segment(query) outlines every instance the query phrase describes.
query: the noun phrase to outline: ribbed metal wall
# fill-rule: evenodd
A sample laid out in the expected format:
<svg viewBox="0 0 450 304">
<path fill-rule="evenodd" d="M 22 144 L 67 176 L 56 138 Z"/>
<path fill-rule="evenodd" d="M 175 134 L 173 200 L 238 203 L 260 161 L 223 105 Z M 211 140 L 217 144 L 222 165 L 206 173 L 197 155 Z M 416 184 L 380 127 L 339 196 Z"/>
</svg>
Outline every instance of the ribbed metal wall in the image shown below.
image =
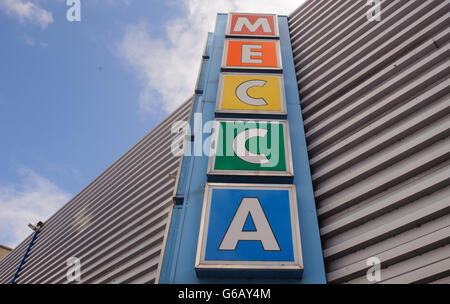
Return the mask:
<svg viewBox="0 0 450 304">
<path fill-rule="evenodd" d="M 172 200 L 175 182 L 168 174 L 177 174 L 179 159 L 171 154 L 171 146 L 177 135 L 170 132 L 174 121 L 181 120 L 188 121 L 191 114 L 192 100 L 189 100 L 155 128 L 47 221 L 43 227 L 20 276 L 16 283 L 67 283 L 66 275 L 68 268 L 66 262 L 71 256 L 81 259 L 81 283 L 153 283 L 155 279 L 168 216 L 173 204 Z M 30 241 L 30 236 L 0 262 L 0 283 L 10 283 Z"/>
<path fill-rule="evenodd" d="M 381 21 L 368 21 L 366 14 L 369 8 L 366 1 L 318 0 L 306 2 L 289 16 L 289 22 L 316 200 L 328 283 L 368 283 L 366 260 L 372 256 L 381 259 L 381 283 L 450 282 L 450 177 L 449 154 L 450 150 L 449 129 L 449 40 L 450 0 L 408 0 L 382 1 Z"/>
</svg>

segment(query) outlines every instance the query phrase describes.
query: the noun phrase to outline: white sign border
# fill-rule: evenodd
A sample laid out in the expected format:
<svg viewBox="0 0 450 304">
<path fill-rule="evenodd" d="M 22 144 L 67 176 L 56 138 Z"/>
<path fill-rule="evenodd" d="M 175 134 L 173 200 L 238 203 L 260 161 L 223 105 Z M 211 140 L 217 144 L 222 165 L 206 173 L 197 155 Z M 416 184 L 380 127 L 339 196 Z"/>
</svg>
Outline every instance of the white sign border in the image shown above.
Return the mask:
<svg viewBox="0 0 450 304">
<path fill-rule="evenodd" d="M 244 271 L 255 270 L 281 270 L 301 271 L 304 269 L 302 251 L 300 231 L 298 215 L 298 209 L 295 184 L 239 184 L 217 183 L 207 183 L 205 189 L 200 227 L 199 234 L 196 257 L 195 268 L 201 270 L 240 270 Z M 292 240 L 294 253 L 294 261 L 289 262 L 283 261 L 241 261 L 205 260 L 206 245 L 209 223 L 212 189 L 227 189 L 260 190 L 287 190 L 289 191 Z"/>
</svg>

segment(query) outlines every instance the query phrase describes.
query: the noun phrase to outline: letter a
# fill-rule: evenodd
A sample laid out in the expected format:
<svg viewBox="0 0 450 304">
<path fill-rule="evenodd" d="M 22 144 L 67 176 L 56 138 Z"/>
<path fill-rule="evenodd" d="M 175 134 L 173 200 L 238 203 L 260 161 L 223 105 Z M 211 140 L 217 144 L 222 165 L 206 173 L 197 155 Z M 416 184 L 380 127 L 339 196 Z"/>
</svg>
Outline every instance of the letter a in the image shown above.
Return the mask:
<svg viewBox="0 0 450 304">
<path fill-rule="evenodd" d="M 257 198 L 243 198 L 237 210 L 219 247 L 219 250 L 235 250 L 239 241 L 260 241 L 265 251 L 280 251 L 280 248 L 273 232 L 267 218 L 259 201 Z M 243 231 L 245 223 L 249 214 L 250 214 L 254 224 L 255 230 L 253 231 Z"/>
<path fill-rule="evenodd" d="M 81 21 L 81 5 L 80 0 L 67 0 L 66 3 L 67 6 L 71 6 L 68 10 L 66 16 L 66 17 L 69 22 L 78 21 L 78 22 Z"/>
<path fill-rule="evenodd" d="M 79 259 L 75 257 L 70 257 L 66 262 L 69 268 L 67 271 L 66 275 L 67 279 L 69 282 L 76 281 L 81 281 L 81 263 Z"/>
</svg>

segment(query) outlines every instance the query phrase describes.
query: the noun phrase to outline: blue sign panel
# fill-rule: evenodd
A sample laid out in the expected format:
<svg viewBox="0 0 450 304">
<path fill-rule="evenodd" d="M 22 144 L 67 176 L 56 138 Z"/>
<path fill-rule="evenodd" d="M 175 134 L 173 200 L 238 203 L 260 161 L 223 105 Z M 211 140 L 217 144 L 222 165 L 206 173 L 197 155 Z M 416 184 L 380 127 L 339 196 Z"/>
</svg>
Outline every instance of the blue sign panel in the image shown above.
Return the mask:
<svg viewBox="0 0 450 304">
<path fill-rule="evenodd" d="M 203 211 L 196 266 L 197 272 L 201 275 L 216 274 L 219 268 L 222 276 L 227 271 L 231 274 L 240 275 L 242 270 L 246 273 L 262 274 L 261 270 L 270 269 L 271 276 L 300 276 L 303 268 L 300 244 L 300 235 L 297 216 L 297 205 L 295 189 L 295 185 L 275 185 L 207 184 L 205 191 Z"/>
</svg>

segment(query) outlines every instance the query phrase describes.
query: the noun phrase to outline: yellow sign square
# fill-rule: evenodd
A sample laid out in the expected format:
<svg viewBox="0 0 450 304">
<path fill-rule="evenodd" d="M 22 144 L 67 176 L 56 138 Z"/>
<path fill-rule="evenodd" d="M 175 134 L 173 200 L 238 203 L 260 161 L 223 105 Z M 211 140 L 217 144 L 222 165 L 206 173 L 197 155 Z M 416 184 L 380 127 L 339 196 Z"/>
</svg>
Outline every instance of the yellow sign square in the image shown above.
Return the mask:
<svg viewBox="0 0 450 304">
<path fill-rule="evenodd" d="M 284 85 L 283 76 L 279 74 L 273 74 L 261 73 L 255 74 L 245 73 L 221 73 L 220 78 L 218 92 L 216 112 L 221 113 L 265 114 L 286 114 L 286 104 L 284 92 Z"/>
</svg>

